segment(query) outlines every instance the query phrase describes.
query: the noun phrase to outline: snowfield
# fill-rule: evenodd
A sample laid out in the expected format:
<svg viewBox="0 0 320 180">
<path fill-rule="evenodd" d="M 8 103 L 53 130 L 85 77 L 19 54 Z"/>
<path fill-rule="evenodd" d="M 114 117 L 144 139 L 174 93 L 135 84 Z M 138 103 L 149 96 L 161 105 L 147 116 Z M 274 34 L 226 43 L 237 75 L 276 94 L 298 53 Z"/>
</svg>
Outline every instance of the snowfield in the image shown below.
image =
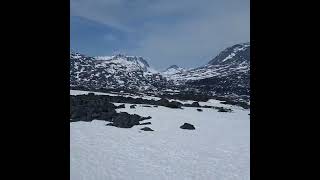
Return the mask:
<svg viewBox="0 0 320 180">
<path fill-rule="evenodd" d="M 126 104 L 126 109 L 117 109 L 118 112 L 126 112 L 143 116 L 150 116 L 153 118 L 142 122 L 151 122 L 151 125 L 135 126 L 129 129 L 120 128 L 109 126 L 105 126 L 108 122 L 96 120 L 91 122 L 76 122 L 70 123 L 70 143 L 71 180 L 174 180 L 184 180 L 188 179 L 197 180 L 250 180 L 250 125 L 249 110 L 245 110 L 241 108 L 230 106 L 234 111 L 230 113 L 218 112 L 217 110 L 203 108 L 203 112 L 198 112 L 194 107 L 184 107 L 184 109 L 172 109 L 160 106 L 156 107 L 143 107 L 137 104 L 136 109 L 129 109 L 130 104 Z M 196 130 L 185 130 L 178 128 L 184 123 L 190 123 L 195 126 Z M 149 127 L 155 130 L 151 132 L 140 131 L 144 127 Z M 218 105 L 218 101 L 211 100 L 206 103 L 208 105 Z M 227 105 L 220 104 L 222 107 Z"/>
<path fill-rule="evenodd" d="M 88 91 L 74 90 L 70 90 L 70 95 L 82 95 L 90 93 L 94 93 L 96 95 L 103 95 L 116 96 L 129 97 L 136 98 L 140 98 L 148 100 L 159 100 L 162 98 L 151 96 L 142 96 L 144 97 L 129 95 L 122 95 L 114 93 L 104 93 L 100 92 Z"/>
</svg>

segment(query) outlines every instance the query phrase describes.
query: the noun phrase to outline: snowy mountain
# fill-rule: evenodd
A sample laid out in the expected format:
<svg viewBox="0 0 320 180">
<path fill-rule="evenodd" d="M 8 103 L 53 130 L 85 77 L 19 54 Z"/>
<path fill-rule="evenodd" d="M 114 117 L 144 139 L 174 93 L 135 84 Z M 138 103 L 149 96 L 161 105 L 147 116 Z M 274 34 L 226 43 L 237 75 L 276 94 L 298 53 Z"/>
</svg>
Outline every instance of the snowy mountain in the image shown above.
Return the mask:
<svg viewBox="0 0 320 180">
<path fill-rule="evenodd" d="M 169 67 L 166 69 L 167 70 L 161 72 L 161 73 L 163 76 L 168 77 L 174 74 L 178 74 L 182 73 L 186 71 L 184 68 L 178 67 L 177 65 L 173 65 Z"/>
<path fill-rule="evenodd" d="M 233 94 L 249 96 L 250 90 L 249 83 L 250 85 L 250 43 L 241 43 L 227 48 L 210 61 L 204 66 L 183 72 L 179 72 L 171 74 L 167 77 L 173 81 L 177 84 L 184 88 L 193 88 L 201 91 L 205 91 L 212 92 L 216 94 Z"/>
<path fill-rule="evenodd" d="M 165 93 L 169 90 L 179 92 L 186 92 L 199 93 L 209 95 L 219 95 L 226 96 L 245 97 L 241 99 L 249 100 L 250 90 L 250 43 L 243 43 L 228 47 L 211 60 L 204 66 L 188 70 L 175 65 L 171 66 L 164 71 L 158 72 L 150 67 L 147 61 L 141 57 L 135 56 L 128 56 L 120 54 L 113 56 L 106 56 L 90 57 L 77 53 L 72 52 L 70 55 L 70 84 L 71 88 L 93 90 L 105 89 L 130 91 L 135 92 L 148 92 Z"/>
<path fill-rule="evenodd" d="M 121 54 L 113 56 L 107 57 L 90 57 L 77 53 L 72 52 L 70 55 L 70 86 L 74 88 L 89 89 L 104 89 L 125 90 L 129 90 L 133 91 L 137 90 L 141 91 L 148 90 L 156 90 L 160 87 L 164 86 L 167 82 L 159 73 L 150 67 L 146 60 L 141 57 L 131 56 L 126 56 Z"/>
</svg>

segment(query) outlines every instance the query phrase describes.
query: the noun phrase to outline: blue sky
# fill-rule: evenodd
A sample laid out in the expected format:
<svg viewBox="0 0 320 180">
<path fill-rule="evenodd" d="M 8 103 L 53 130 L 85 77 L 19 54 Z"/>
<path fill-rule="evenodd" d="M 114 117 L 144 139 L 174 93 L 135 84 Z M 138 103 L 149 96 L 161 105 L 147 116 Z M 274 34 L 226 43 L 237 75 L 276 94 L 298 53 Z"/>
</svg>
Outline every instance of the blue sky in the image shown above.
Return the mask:
<svg viewBox="0 0 320 180">
<path fill-rule="evenodd" d="M 200 66 L 208 62 L 223 49 L 236 43 L 247 42 L 250 40 L 250 0 L 71 0 L 71 49 L 81 53 L 93 56 L 111 55 L 117 53 L 140 56 L 144 57 L 149 63 L 153 67 L 160 70 L 174 64 L 187 68 Z"/>
</svg>

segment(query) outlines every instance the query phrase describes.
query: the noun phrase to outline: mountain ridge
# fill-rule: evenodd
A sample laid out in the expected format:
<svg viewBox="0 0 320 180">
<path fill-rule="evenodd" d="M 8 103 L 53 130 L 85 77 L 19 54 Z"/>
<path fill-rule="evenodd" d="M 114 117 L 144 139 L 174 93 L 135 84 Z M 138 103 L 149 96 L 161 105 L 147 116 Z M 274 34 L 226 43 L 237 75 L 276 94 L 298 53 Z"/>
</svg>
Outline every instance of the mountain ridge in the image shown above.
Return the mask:
<svg viewBox="0 0 320 180">
<path fill-rule="evenodd" d="M 169 89 L 192 92 L 201 92 L 210 95 L 220 94 L 221 95 L 232 95 L 249 97 L 250 93 L 250 42 L 232 45 L 222 51 L 203 66 L 190 69 L 185 69 L 173 64 L 164 71 L 157 71 L 150 67 L 149 63 L 143 57 L 137 56 L 127 56 L 122 54 L 118 54 L 113 56 L 102 56 L 90 57 L 79 53 L 71 52 L 70 57 L 70 85 L 72 88 L 99 89 L 107 89 L 128 90 L 136 92 L 161 93 Z"/>
</svg>

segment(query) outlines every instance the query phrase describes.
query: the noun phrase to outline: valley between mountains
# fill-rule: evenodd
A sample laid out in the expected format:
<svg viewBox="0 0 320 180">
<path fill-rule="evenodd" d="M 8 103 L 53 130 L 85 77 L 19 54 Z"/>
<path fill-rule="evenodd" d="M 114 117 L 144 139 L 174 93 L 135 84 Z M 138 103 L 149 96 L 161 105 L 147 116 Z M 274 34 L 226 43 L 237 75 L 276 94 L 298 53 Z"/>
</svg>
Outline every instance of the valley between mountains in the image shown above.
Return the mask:
<svg viewBox="0 0 320 180">
<path fill-rule="evenodd" d="M 162 71 L 156 70 L 144 57 L 122 55 L 91 57 L 75 52 L 70 52 L 70 180 L 106 180 L 151 179 L 155 180 L 172 179 L 189 179 L 202 180 L 206 179 L 229 180 L 250 180 L 250 43 L 241 43 L 227 48 L 215 56 L 202 66 L 189 69 L 173 65 Z"/>
</svg>

